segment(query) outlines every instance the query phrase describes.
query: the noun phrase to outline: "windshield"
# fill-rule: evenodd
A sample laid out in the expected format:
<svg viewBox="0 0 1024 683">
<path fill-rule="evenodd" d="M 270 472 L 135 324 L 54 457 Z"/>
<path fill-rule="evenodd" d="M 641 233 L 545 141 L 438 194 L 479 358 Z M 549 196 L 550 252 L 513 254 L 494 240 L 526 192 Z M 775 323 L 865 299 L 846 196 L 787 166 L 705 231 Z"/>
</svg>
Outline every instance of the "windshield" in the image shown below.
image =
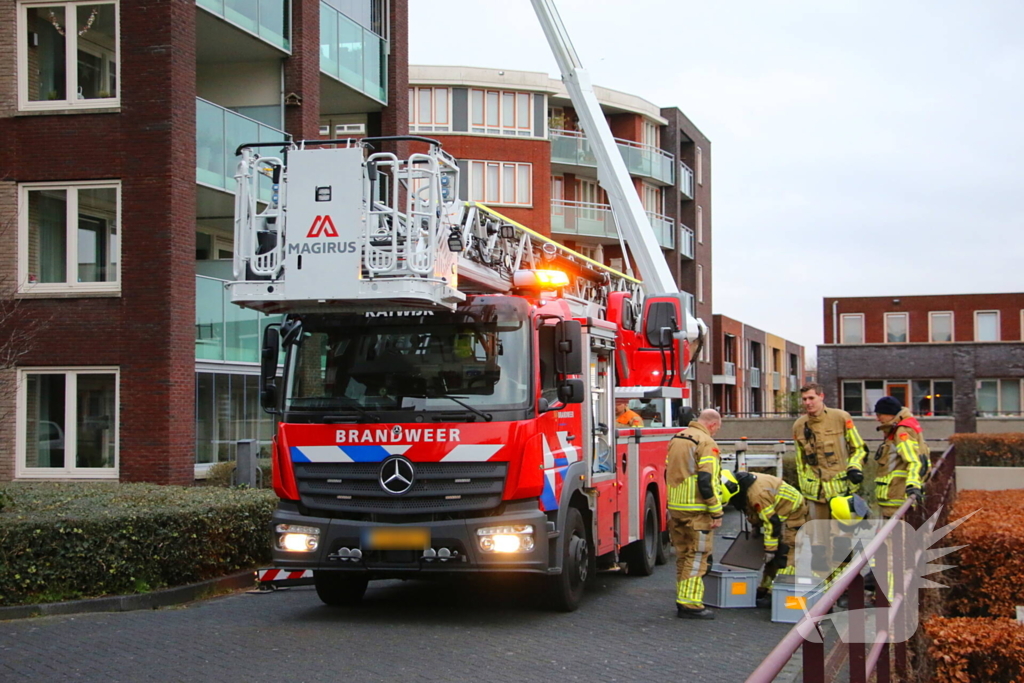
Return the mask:
<svg viewBox="0 0 1024 683">
<path fill-rule="evenodd" d="M 303 332 L 300 341 L 289 353 L 285 409 L 291 411 L 440 410 L 447 411 L 465 409 L 460 403 L 479 409 L 522 408 L 528 403 L 530 370 L 528 308 L 523 300 L 483 296 L 453 312 L 426 312 L 410 314 L 380 313 L 302 316 Z"/>
</svg>

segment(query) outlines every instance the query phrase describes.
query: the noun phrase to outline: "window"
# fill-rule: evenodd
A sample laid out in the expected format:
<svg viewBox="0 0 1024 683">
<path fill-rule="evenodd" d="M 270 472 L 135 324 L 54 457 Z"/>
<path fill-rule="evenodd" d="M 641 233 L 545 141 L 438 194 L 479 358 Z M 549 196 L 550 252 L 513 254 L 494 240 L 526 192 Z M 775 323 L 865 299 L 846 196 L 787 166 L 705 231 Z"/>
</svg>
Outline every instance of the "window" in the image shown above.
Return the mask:
<svg viewBox="0 0 1024 683">
<path fill-rule="evenodd" d="M 703 244 L 703 213 L 702 206 L 698 205 L 696 208 L 696 235 L 698 243 Z"/>
<path fill-rule="evenodd" d="M 860 344 L 864 343 L 864 329 L 863 314 L 842 314 L 840 318 L 841 326 L 841 343 L 846 344 Z"/>
<path fill-rule="evenodd" d="M 696 177 L 698 185 L 703 185 L 703 168 L 702 151 L 701 147 L 697 146 L 696 149 Z"/>
<path fill-rule="evenodd" d="M 22 185 L 20 189 L 19 258 L 19 292 L 64 292 L 68 291 L 97 292 L 119 291 L 119 265 L 120 245 L 119 222 L 119 184 L 105 182 L 99 183 Z"/>
<path fill-rule="evenodd" d="M 470 132 L 493 135 L 532 136 L 533 94 L 498 91 L 488 91 L 473 89 L 470 92 Z"/>
<path fill-rule="evenodd" d="M 642 144 L 655 149 L 660 149 L 660 127 L 654 123 L 645 119 L 642 124 L 641 139 Z"/>
<path fill-rule="evenodd" d="M 663 214 L 662 195 L 660 188 L 642 182 L 642 201 L 643 207 L 646 212 L 661 215 Z"/>
<path fill-rule="evenodd" d="M 704 303 L 703 271 L 703 268 L 701 264 L 697 264 L 697 298 L 700 303 Z"/>
<path fill-rule="evenodd" d="M 886 339 L 886 343 L 906 343 L 908 340 L 908 328 L 909 326 L 907 313 L 885 313 Z"/>
<path fill-rule="evenodd" d="M 980 342 L 985 342 L 1000 341 L 999 324 L 999 311 L 975 311 L 975 341 Z"/>
<path fill-rule="evenodd" d="M 489 161 L 467 161 L 470 170 L 469 179 L 469 200 L 493 204 L 530 206 L 532 202 L 531 192 L 532 174 L 532 164 Z"/>
<path fill-rule="evenodd" d="M 409 87 L 409 132 L 443 132 L 451 130 L 450 117 L 450 101 L 449 88 Z"/>
<path fill-rule="evenodd" d="M 261 457 L 269 457 L 270 444 L 273 437 L 274 421 L 260 406 L 258 374 L 248 374 L 204 371 L 196 373 L 196 458 L 197 472 L 205 471 L 208 465 L 232 460 L 236 457 L 237 441 L 244 439 L 254 439 L 258 441 Z M 258 368 L 252 368 L 253 373 L 258 373 Z"/>
<path fill-rule="evenodd" d="M 114 368 L 87 368 L 63 370 L 49 368 L 29 369 L 19 369 L 18 382 L 17 440 L 18 457 L 16 477 L 61 477 L 118 478 L 118 370 Z"/>
<path fill-rule="evenodd" d="M 859 381 L 843 381 L 842 409 L 852 415 L 857 416 L 863 415 L 864 409 L 863 382 Z"/>
<path fill-rule="evenodd" d="M 976 409 L 979 416 L 1016 415 L 1021 415 L 1021 379 L 984 379 L 977 382 L 977 399 Z"/>
<path fill-rule="evenodd" d="M 929 342 L 952 342 L 954 338 L 953 335 L 953 312 L 929 312 Z"/>
<path fill-rule="evenodd" d="M 25 109 L 64 109 L 74 107 L 109 107 L 118 105 L 118 8 L 115 2 L 91 2 L 22 2 L 18 8 L 18 77 L 20 108 Z"/>
</svg>

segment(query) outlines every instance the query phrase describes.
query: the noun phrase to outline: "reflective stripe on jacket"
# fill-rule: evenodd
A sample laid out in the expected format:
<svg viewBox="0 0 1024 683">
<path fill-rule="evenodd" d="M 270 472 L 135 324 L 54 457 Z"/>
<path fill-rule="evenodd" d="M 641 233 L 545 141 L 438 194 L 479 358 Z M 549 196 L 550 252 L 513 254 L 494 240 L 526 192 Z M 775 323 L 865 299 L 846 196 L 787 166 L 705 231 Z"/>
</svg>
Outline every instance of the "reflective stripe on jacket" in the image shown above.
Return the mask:
<svg viewBox="0 0 1024 683">
<path fill-rule="evenodd" d="M 688 427 L 674 436 L 669 445 L 666 460 L 666 474 L 668 490 L 668 509 L 676 511 L 708 514 L 713 517 L 719 517 L 723 515 L 722 505 L 716 493 L 720 477 L 720 451 L 710 433 L 703 424 L 693 420 Z M 712 494 L 706 499 L 699 490 L 699 480 L 701 472 L 709 476 Z"/>
<path fill-rule="evenodd" d="M 875 480 L 877 502 L 883 506 L 901 506 L 906 499 L 906 488 L 913 487 L 923 491 L 923 481 L 928 465 L 929 447 L 924 443 L 923 431 L 918 420 L 905 408 L 887 425 L 879 425 L 878 429 L 887 435 L 876 453 L 875 458 L 878 463 L 878 473 Z"/>
<path fill-rule="evenodd" d="M 824 502 L 832 497 L 853 492 L 858 488 L 847 479 L 847 470 L 851 468 L 863 469 L 867 448 L 848 413 L 834 408 L 825 408 L 818 416 L 804 415 L 794 423 L 793 436 L 797 455 L 796 459 L 799 488 L 806 499 Z"/>
</svg>

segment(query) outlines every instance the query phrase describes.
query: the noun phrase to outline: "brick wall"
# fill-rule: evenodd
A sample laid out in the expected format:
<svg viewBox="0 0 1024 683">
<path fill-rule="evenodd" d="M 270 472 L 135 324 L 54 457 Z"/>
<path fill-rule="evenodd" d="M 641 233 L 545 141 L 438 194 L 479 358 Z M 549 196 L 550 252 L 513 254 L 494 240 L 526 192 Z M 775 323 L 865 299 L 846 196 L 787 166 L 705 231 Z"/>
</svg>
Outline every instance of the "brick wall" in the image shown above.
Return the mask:
<svg viewBox="0 0 1024 683">
<path fill-rule="evenodd" d="M 1004 293 L 999 294 L 974 294 L 918 296 L 857 297 L 843 298 L 828 297 L 823 300 L 825 344 L 833 344 L 833 302 L 838 301 L 836 316 L 859 313 L 864 315 L 865 343 L 885 343 L 885 313 L 909 312 L 909 342 L 929 342 L 929 312 L 952 311 L 954 320 L 954 341 L 973 341 L 975 337 L 974 330 L 974 311 L 1000 310 L 1001 341 L 1022 340 L 1022 311 L 1024 307 L 1024 293 Z"/>
<path fill-rule="evenodd" d="M 284 61 L 284 91 L 286 95 L 294 94 L 301 98 L 301 105 L 285 105 L 285 129 L 295 140 L 316 139 L 319 135 L 320 111 L 320 95 L 319 2 L 292 2 L 292 55 Z"/>
</svg>

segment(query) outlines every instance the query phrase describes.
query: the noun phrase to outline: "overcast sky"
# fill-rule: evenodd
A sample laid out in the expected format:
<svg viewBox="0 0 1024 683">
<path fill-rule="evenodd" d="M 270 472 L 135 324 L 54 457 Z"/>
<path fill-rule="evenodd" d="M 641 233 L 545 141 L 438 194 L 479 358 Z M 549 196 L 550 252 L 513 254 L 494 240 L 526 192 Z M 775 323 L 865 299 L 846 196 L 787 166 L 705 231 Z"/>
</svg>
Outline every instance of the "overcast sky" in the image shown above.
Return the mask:
<svg viewBox="0 0 1024 683">
<path fill-rule="evenodd" d="M 819 0 L 694 2 L 690 0 L 555 0 L 578 53 L 595 84 L 638 95 L 660 106 L 678 106 L 713 141 L 713 310 L 813 348 L 823 340 L 822 309 L 825 296 L 895 295 L 1023 291 L 1024 283 L 1024 3 L 1019 0 L 964 2 L 957 0 Z M 528 0 L 410 0 L 410 64 L 464 65 L 559 73 Z"/>
</svg>

